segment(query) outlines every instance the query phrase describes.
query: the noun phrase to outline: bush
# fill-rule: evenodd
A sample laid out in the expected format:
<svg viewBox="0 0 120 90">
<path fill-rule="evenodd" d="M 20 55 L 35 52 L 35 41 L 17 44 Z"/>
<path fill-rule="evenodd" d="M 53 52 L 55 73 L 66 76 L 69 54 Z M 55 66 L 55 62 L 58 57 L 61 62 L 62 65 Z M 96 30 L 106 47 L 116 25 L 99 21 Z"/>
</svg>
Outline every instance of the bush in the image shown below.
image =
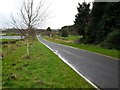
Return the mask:
<svg viewBox="0 0 120 90">
<path fill-rule="evenodd" d="M 64 37 L 68 37 L 68 35 L 67 31 L 63 29 L 62 31 L 61 29 L 61 36 Z"/>
<path fill-rule="evenodd" d="M 49 28 L 48 26 L 47 31 L 52 31 L 50 27 Z"/>
<path fill-rule="evenodd" d="M 112 31 L 114 32 L 109 33 L 104 42 L 103 41 L 103 46 L 104 46 L 108 48 L 113 48 L 119 50 L 120 50 L 120 31 L 116 30 Z"/>
</svg>

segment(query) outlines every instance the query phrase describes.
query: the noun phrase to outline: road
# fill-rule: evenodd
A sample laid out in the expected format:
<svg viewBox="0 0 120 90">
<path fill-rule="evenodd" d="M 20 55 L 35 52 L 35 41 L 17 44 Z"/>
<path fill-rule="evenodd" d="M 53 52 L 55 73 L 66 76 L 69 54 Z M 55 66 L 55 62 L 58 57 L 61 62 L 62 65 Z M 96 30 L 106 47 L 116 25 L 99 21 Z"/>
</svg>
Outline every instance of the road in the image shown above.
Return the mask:
<svg viewBox="0 0 120 90">
<path fill-rule="evenodd" d="M 55 43 L 53 43 L 43 39 L 39 34 L 37 37 L 41 43 L 43 43 L 45 45 L 55 53 L 67 64 L 73 69 L 80 75 L 85 79 L 91 84 L 95 87 L 100 89 L 107 88 L 118 88 L 118 64 L 119 60 L 115 59 L 105 56 L 99 54 L 93 53 L 83 50 L 78 49 L 63 45 Z"/>
</svg>

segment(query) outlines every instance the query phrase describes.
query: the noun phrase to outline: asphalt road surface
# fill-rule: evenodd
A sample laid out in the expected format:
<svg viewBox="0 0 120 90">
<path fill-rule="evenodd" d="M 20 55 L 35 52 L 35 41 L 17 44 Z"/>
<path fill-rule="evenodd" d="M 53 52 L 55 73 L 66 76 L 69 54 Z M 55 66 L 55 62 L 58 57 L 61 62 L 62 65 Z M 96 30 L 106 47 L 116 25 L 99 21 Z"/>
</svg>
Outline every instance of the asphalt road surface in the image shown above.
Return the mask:
<svg viewBox="0 0 120 90">
<path fill-rule="evenodd" d="M 118 62 L 119 60 L 108 57 L 102 55 L 89 52 L 83 50 L 77 49 L 67 46 L 59 44 L 53 43 L 43 39 L 40 35 L 36 36 L 38 37 L 39 41 L 43 43 L 45 45 L 55 53 L 65 62 L 70 66 L 78 73 L 81 75 L 94 86 L 96 87 L 96 85 L 99 89 L 108 88 L 118 88 Z"/>
</svg>

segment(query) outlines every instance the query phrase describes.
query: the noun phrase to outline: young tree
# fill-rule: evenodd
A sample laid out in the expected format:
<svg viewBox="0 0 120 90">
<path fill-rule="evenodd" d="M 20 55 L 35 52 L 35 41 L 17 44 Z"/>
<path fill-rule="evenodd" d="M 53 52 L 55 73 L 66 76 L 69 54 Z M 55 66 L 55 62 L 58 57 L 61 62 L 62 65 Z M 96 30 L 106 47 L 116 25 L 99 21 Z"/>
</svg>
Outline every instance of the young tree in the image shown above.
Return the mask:
<svg viewBox="0 0 120 90">
<path fill-rule="evenodd" d="M 44 8 L 43 7 L 44 3 L 43 5 L 42 0 L 40 0 L 40 1 L 39 3 L 35 3 L 35 0 L 23 0 L 21 4 L 21 7 L 19 9 L 18 16 L 16 17 L 12 16 L 12 23 L 11 23 L 13 27 L 20 31 L 22 35 L 24 35 L 26 37 L 27 43 L 27 53 L 29 56 L 29 51 L 30 43 L 32 39 L 31 38 L 36 35 L 34 28 L 36 28 L 38 26 L 42 25 L 42 24 L 45 20 L 47 17 L 47 12 L 46 14 L 47 10 L 47 7 L 46 9 Z"/>
</svg>

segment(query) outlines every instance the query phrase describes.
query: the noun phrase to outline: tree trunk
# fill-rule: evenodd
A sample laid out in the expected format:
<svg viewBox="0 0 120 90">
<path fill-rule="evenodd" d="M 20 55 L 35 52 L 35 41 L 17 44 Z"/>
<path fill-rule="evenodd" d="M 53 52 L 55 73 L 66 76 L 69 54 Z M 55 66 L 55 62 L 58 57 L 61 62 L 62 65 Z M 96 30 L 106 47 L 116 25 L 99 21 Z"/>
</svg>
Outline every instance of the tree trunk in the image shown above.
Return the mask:
<svg viewBox="0 0 120 90">
<path fill-rule="evenodd" d="M 29 56 L 30 55 L 29 44 L 29 40 L 27 40 L 27 55 Z"/>
</svg>

